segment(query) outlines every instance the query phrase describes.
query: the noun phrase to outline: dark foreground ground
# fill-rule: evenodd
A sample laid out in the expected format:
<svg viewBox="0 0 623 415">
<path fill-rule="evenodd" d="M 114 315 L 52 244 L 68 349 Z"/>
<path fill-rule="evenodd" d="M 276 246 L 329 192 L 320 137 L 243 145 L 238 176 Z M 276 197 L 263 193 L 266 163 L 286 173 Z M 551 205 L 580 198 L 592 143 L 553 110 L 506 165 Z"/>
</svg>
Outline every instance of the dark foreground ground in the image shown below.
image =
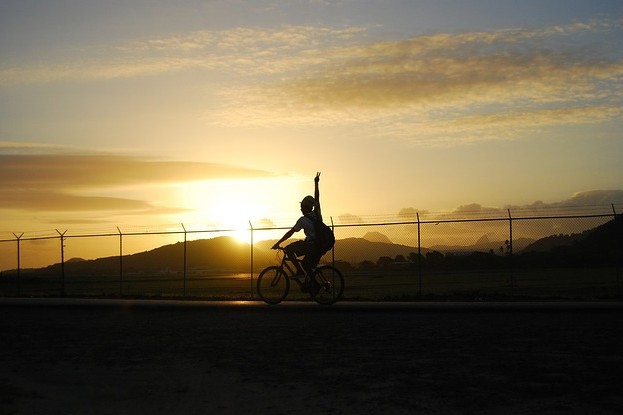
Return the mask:
<svg viewBox="0 0 623 415">
<path fill-rule="evenodd" d="M 350 414 L 371 413 L 449 414 L 490 413 L 519 414 L 614 414 L 623 412 L 623 307 L 616 304 L 609 306 L 476 305 L 464 304 L 406 306 L 351 304 L 323 307 L 312 304 L 268 306 L 252 303 L 138 305 L 133 302 L 71 302 L 67 305 L 36 302 L 28 304 L 0 301 L 0 414 L 175 414 L 248 413 L 271 414 L 302 413 Z"/>
</svg>

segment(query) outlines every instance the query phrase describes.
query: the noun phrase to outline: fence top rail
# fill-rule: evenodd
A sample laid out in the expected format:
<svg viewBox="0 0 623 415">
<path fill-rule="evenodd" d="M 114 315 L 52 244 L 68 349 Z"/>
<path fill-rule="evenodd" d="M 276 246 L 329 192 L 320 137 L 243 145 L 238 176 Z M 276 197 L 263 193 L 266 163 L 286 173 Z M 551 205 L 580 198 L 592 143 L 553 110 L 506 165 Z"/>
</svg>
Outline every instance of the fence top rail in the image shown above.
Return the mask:
<svg viewBox="0 0 623 415">
<path fill-rule="evenodd" d="M 573 219 L 588 218 L 609 217 L 613 217 L 612 213 L 608 214 L 597 214 L 575 215 L 543 216 L 529 216 L 515 217 L 511 216 L 484 218 L 462 219 L 436 219 L 426 220 L 394 221 L 362 223 L 344 224 L 335 224 L 335 228 L 344 227 L 358 227 L 377 226 L 400 225 L 430 224 L 451 223 L 481 222 L 519 220 L 536 220 L 559 219 Z"/>
<path fill-rule="evenodd" d="M 579 214 L 520 216 L 514 216 L 510 215 L 485 218 L 445 218 L 406 220 L 398 220 L 394 221 L 390 220 L 364 223 L 351 223 L 333 224 L 334 228 L 352 227 L 391 226 L 406 225 L 450 223 L 461 223 L 478 222 L 536 220 L 571 219 L 615 217 L 620 215 L 612 213 Z M 281 226 L 277 227 L 253 227 L 251 223 L 248 228 L 236 229 L 231 228 L 223 229 L 186 230 L 183 226 L 178 230 L 144 231 L 124 231 L 92 233 L 74 234 L 57 233 L 54 235 L 49 234 L 44 236 L 28 236 L 25 232 L 18 235 L 13 232 L 9 238 L 7 234 L 0 242 L 32 241 L 39 240 L 99 237 L 155 235 L 189 234 L 206 233 L 232 233 L 242 230 L 251 232 L 254 231 L 266 231 L 285 230 L 290 228 Z"/>
</svg>

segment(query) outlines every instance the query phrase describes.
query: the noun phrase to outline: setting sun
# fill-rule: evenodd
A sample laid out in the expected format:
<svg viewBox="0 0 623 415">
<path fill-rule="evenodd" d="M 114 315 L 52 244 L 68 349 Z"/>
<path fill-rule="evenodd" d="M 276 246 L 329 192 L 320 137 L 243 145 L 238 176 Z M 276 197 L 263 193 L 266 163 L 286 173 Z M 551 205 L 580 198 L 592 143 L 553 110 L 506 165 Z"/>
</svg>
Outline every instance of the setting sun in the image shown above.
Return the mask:
<svg viewBox="0 0 623 415">
<path fill-rule="evenodd" d="M 282 179 L 234 179 L 230 180 L 214 180 L 183 183 L 177 185 L 178 203 L 189 212 L 185 215 L 184 222 L 199 224 L 220 230 L 242 242 L 250 242 L 250 226 L 259 227 L 268 218 L 283 216 L 284 214 L 297 215 L 296 204 L 300 191 L 291 190 L 299 180 L 286 181 Z"/>
</svg>

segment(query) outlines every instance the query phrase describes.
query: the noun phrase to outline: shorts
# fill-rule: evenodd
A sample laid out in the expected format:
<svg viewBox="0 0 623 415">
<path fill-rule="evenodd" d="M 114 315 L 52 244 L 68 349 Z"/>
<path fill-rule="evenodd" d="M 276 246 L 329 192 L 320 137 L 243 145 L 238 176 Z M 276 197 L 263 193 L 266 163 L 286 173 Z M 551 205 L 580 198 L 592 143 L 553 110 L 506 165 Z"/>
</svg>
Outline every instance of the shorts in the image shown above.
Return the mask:
<svg viewBox="0 0 623 415">
<path fill-rule="evenodd" d="M 301 262 L 301 263 L 306 272 L 310 272 L 319 262 L 321 256 L 319 251 L 313 241 L 296 241 L 285 247 L 286 253 L 292 257 L 298 257 L 305 256 Z"/>
</svg>

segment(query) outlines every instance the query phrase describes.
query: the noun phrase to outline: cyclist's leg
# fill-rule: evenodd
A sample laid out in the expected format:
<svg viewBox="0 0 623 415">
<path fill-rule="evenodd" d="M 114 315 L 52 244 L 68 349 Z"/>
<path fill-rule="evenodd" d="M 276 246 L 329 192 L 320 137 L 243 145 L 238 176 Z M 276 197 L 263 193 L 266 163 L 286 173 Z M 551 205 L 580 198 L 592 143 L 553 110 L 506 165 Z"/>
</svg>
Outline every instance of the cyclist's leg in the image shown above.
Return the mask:
<svg viewBox="0 0 623 415">
<path fill-rule="evenodd" d="M 316 246 L 312 243 L 308 243 L 307 252 L 305 256 L 302 261 L 303 267 L 309 276 L 313 270 L 318 264 L 321 258 L 321 254 Z"/>
<path fill-rule="evenodd" d="M 293 263 L 296 268 L 298 274 L 303 274 L 304 270 L 300 262 L 297 257 L 301 256 L 306 254 L 307 250 L 307 243 L 304 241 L 296 241 L 284 247 L 284 251 L 289 259 Z"/>
<path fill-rule="evenodd" d="M 321 255 L 316 246 L 313 242 L 308 244 L 308 251 L 302 261 L 303 268 L 304 268 L 308 276 L 312 276 L 320 260 Z M 309 289 L 314 291 L 318 291 L 318 285 L 315 281 L 313 277 L 308 280 L 306 280 L 309 285 L 310 283 Z"/>
</svg>

